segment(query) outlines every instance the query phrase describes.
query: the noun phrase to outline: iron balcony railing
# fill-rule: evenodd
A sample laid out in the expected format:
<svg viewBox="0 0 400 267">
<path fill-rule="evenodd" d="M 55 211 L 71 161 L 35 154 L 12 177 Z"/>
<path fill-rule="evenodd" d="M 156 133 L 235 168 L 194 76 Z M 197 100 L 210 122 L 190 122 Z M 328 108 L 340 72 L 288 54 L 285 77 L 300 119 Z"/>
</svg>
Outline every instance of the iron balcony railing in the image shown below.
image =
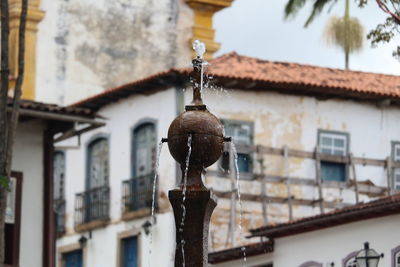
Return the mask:
<svg viewBox="0 0 400 267">
<path fill-rule="evenodd" d="M 57 233 L 61 234 L 65 232 L 65 217 L 66 207 L 66 203 L 65 199 L 55 199 L 54 202 L 54 209 L 56 216 L 56 227 Z"/>
<path fill-rule="evenodd" d="M 123 212 L 125 213 L 142 209 L 147 208 L 151 208 L 153 199 L 153 188 L 154 172 L 150 173 L 150 174 L 132 178 L 128 180 L 122 182 L 122 194 Z M 158 203 L 157 199 L 158 193 L 156 190 L 155 195 L 155 208 L 157 208 Z"/>
<path fill-rule="evenodd" d="M 76 194 L 75 207 L 75 225 L 85 224 L 93 221 L 102 220 L 109 220 L 110 195 L 110 190 L 109 186 L 102 186 L 100 187 L 94 188 L 84 192 Z"/>
</svg>

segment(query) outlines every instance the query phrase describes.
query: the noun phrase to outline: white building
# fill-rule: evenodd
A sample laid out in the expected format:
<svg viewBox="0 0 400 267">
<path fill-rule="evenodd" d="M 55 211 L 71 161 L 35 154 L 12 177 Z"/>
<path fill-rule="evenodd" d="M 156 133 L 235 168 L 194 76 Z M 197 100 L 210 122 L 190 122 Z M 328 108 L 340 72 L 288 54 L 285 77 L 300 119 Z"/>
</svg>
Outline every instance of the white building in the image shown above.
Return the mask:
<svg viewBox="0 0 400 267">
<path fill-rule="evenodd" d="M 25 75 L 23 95 L 24 99 L 28 99 L 65 105 L 99 93 L 109 88 L 171 68 L 189 66 L 192 55 L 191 42 L 196 39 L 200 39 L 208 45 L 207 58 L 211 58 L 221 45 L 214 40 L 213 15 L 220 10 L 229 7 L 234 0 L 117 0 L 113 1 L 99 0 L 30 0 L 27 17 Z M 21 6 L 21 0 L 10 0 L 10 48 L 17 47 L 18 25 Z M 10 49 L 10 66 L 11 76 L 17 77 L 17 49 Z"/>
<path fill-rule="evenodd" d="M 7 199 L 5 233 L 5 264 L 10 267 L 23 266 L 35 267 L 50 266 L 54 260 L 55 242 L 55 220 L 53 206 L 53 167 L 53 153 L 55 138 L 64 137 L 67 132 L 69 136 L 75 125 L 79 125 L 82 133 L 92 128 L 99 127 L 104 124 L 99 122 L 91 111 L 77 108 L 63 108 L 58 106 L 23 100 L 20 104 L 20 119 L 16 134 L 12 163 L 12 169 L 10 189 Z"/>
<path fill-rule="evenodd" d="M 296 64 L 270 62 L 231 53 L 212 61 L 207 80 L 219 86 L 223 86 L 224 90 L 210 88 L 204 91 L 203 99 L 211 111 L 223 120 L 227 135 L 231 135 L 237 143 L 243 205 L 243 222 L 244 232 L 271 222 L 281 222 L 323 212 L 393 192 L 399 188 L 398 164 L 400 123 L 400 108 L 399 77 L 386 75 L 338 70 Z M 106 126 L 81 136 L 80 140 L 69 139 L 58 147 L 59 159 L 56 163 L 55 182 L 60 185 L 60 200 L 66 200 L 65 226 L 57 242 L 57 266 L 141 266 L 172 266 L 174 255 L 174 228 L 173 217 L 167 196 L 168 190 L 173 189 L 180 176 L 177 166 L 164 145 L 160 158 L 156 222 L 154 226 L 151 245 L 149 230 L 151 194 L 156 162 L 157 144 L 162 137 L 166 137 L 169 125 L 191 99 L 191 93 L 188 76 L 190 71 L 185 69 L 172 69 L 107 91 L 76 103 L 74 107 L 89 108 L 108 119 Z M 209 169 L 205 182 L 220 197 L 211 221 L 210 250 L 217 250 L 246 242 L 237 230 L 240 216 L 235 193 L 234 173 L 229 171 L 229 159 L 232 155 L 227 151 L 217 163 Z"/>
<path fill-rule="evenodd" d="M 371 248 L 384 255 L 380 260 L 379 266 L 390 267 L 400 266 L 400 233 L 398 229 L 400 222 L 400 194 L 389 197 L 385 197 L 375 201 L 356 205 L 321 215 L 305 218 L 291 222 L 267 226 L 252 230 L 252 237 L 262 237 L 267 238 L 269 242 L 262 242 L 247 246 L 247 266 L 267 267 L 278 266 L 307 267 L 326 267 L 330 266 L 341 267 L 352 267 L 357 266 L 354 262 L 356 256 L 363 247 L 363 242 L 369 242 Z M 212 253 L 209 258 L 212 265 L 220 267 L 229 266 L 242 266 L 243 260 L 243 254 L 239 248 Z"/>
</svg>

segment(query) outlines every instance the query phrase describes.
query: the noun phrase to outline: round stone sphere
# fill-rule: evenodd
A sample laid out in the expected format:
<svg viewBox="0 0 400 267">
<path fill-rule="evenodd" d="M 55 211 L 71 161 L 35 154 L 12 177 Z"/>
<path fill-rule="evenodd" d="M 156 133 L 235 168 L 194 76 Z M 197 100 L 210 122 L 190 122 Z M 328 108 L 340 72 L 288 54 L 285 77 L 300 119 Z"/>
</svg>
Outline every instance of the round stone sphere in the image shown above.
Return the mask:
<svg viewBox="0 0 400 267">
<path fill-rule="evenodd" d="M 192 135 L 190 160 L 189 165 L 201 166 L 201 167 L 205 168 L 216 162 L 222 153 L 224 145 L 224 129 L 222 124 L 219 119 L 204 108 L 204 110 L 188 110 L 179 115 L 171 124 L 168 131 L 168 146 L 172 157 L 184 167 L 185 165 L 189 149 L 188 144 L 189 135 Z"/>
</svg>

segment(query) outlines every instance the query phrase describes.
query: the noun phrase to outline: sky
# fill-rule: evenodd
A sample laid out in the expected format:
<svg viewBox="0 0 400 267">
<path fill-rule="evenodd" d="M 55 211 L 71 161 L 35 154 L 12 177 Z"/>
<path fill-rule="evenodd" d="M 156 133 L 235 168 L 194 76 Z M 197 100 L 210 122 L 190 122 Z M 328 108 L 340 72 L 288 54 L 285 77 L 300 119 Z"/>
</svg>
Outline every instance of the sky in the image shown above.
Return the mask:
<svg viewBox="0 0 400 267">
<path fill-rule="evenodd" d="M 217 52 L 217 56 L 230 52 L 235 51 L 239 54 L 274 61 L 294 62 L 334 68 L 344 68 L 344 53 L 338 48 L 327 45 L 323 37 L 324 28 L 331 15 L 343 16 L 345 0 L 339 1 L 330 11 L 326 10 L 307 28 L 302 27 L 311 10 L 311 4 L 306 5 L 294 19 L 284 20 L 284 6 L 288 0 L 235 0 L 231 7 L 218 12 L 214 17 L 214 27 L 216 31 L 216 41 L 221 43 L 221 49 Z M 400 33 L 398 38 L 389 44 L 381 45 L 377 48 L 372 48 L 369 41 L 365 38 L 363 51 L 350 55 L 350 70 L 400 75 L 400 62 L 392 57 L 392 52 L 400 40 Z M 365 35 L 379 23 L 383 22 L 387 16 L 379 9 L 374 1 L 370 0 L 368 6 L 362 9 L 358 8 L 354 0 L 350 0 L 351 4 L 350 14 L 359 19 L 364 26 Z"/>
</svg>

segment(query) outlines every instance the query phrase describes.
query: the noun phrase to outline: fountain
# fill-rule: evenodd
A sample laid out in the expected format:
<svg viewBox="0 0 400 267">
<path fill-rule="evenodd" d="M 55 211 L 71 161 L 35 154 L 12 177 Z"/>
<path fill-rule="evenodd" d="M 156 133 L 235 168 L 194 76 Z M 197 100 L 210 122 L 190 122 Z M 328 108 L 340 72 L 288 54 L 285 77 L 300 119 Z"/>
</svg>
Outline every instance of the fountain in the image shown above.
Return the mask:
<svg viewBox="0 0 400 267">
<path fill-rule="evenodd" d="M 201 98 L 203 70 L 206 62 L 202 57 L 205 51 L 205 45 L 196 40 L 193 45 L 198 57 L 193 60 L 193 100 L 191 104 L 185 106 L 185 111 L 172 122 L 169 128 L 167 141 L 170 152 L 174 159 L 180 164 L 182 172 L 182 180 L 177 189 L 169 191 L 169 198 L 174 212 L 176 231 L 175 267 L 189 266 L 194 267 L 204 267 L 208 265 L 208 232 L 211 215 L 217 203 L 212 191 L 207 189 L 201 180 L 205 173 L 205 168 L 216 162 L 221 155 L 225 141 L 230 141 L 229 137 L 225 139 L 223 126 L 219 119 L 208 111 Z"/>
</svg>

